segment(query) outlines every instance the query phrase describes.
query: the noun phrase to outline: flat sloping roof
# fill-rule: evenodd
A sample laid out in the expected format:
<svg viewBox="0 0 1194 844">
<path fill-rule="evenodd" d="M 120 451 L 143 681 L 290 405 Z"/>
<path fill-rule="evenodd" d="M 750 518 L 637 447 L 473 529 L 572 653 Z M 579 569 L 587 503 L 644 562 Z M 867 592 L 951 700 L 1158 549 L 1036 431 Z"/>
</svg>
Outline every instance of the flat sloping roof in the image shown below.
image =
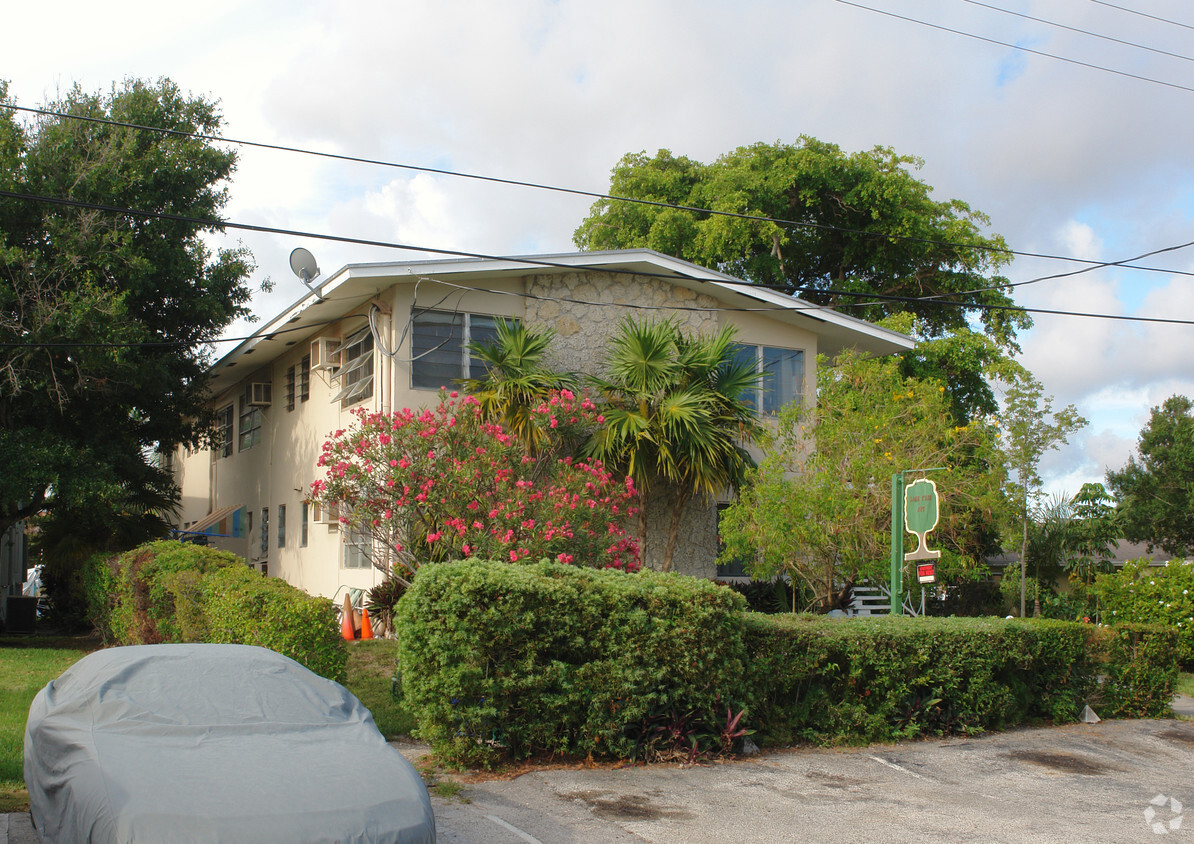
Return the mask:
<svg viewBox="0 0 1194 844">
<path fill-rule="evenodd" d="M 342 267 L 260 328 L 217 361 L 210 370 L 212 391 L 218 393 L 242 379 L 249 364 L 262 367 L 321 326 L 344 316 L 383 291 L 407 279 L 411 284 L 421 278 L 450 276 L 457 282 L 480 278 L 504 278 L 588 270 L 633 274 L 660 278 L 716 298 L 731 308 L 770 312 L 773 317 L 818 334 L 820 351 L 831 354 L 850 347 L 876 354 L 890 354 L 915 347 L 914 338 L 797 298 L 761 287 L 707 268 L 648 249 L 634 249 L 489 258 L 463 258 L 351 264 Z"/>
</svg>

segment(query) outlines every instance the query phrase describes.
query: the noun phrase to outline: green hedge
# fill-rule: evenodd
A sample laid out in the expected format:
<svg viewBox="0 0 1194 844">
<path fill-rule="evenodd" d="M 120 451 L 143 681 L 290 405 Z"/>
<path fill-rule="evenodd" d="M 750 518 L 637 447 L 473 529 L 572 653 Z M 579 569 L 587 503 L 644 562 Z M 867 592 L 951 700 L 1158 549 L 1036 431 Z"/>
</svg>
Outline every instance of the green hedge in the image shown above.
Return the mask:
<svg viewBox="0 0 1194 844">
<path fill-rule="evenodd" d="M 704 580 L 647 572 L 633 574 L 544 563 L 523 566 L 469 560 L 424 566 L 396 610 L 404 696 L 419 724 L 420 733 L 447 762 L 487 766 L 505 754 L 521 759 L 536 753 L 633 758 L 647 753 L 656 741 L 670 747 L 669 728 L 682 732 L 681 742 L 725 719 L 727 706 L 740 711 L 745 650 L 739 630 L 743 598 Z"/>
<path fill-rule="evenodd" d="M 935 618 L 830 619 L 820 616 L 745 613 L 740 595 L 705 581 L 673 575 L 606 572 L 549 564 L 518 566 L 472 561 L 425 566 L 397 608 L 403 690 L 423 736 L 448 763 L 489 765 L 505 754 L 519 759 L 536 753 L 631 758 L 645 756 L 667 734 L 710 747 L 725 746 L 726 710 L 747 710 L 746 722 L 760 744 L 871 742 L 929 734 L 974 733 L 1039 720 L 1074 721 L 1088 702 L 1102 718 L 1167 715 L 1176 678 L 1176 636 L 1168 629 L 1133 624 L 1110 628 L 1061 621 Z"/>
<path fill-rule="evenodd" d="M 1035 719 L 1065 722 L 1076 720 L 1089 702 L 1101 717 L 1152 716 L 1167 714 L 1176 680 L 1176 638 L 1169 630 L 1139 625 L 1102 629 L 1093 625 L 1043 620 L 884 617 L 844 620 L 812 616 L 747 615 L 745 622 L 752 706 L 751 719 L 766 743 L 882 741 L 930 733 L 973 732 L 1007 727 Z"/>
<path fill-rule="evenodd" d="M 261 645 L 290 657 L 320 675 L 344 683 L 347 652 L 336 626 L 335 610 L 329 600 L 310 596 L 278 579 L 264 577 L 234 554 L 191 544 L 163 541 L 150 543 L 111 558 L 96 558 L 89 564 L 86 577 L 90 618 L 105 640 L 124 645 L 170 642 L 213 642 Z"/>
</svg>

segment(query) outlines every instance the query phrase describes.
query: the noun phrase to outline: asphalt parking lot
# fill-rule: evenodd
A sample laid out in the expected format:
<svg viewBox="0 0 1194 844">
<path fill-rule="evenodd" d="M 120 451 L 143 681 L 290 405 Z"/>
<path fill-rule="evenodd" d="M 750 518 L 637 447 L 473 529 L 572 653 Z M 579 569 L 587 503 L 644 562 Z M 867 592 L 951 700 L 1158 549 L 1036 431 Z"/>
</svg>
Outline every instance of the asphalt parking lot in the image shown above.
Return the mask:
<svg viewBox="0 0 1194 844">
<path fill-rule="evenodd" d="M 433 797 L 439 841 L 448 844 L 541 844 L 632 842 L 659 844 L 749 842 L 1008 842 L 1194 842 L 1194 721 L 1173 719 L 1105 722 L 1019 730 L 971 738 L 953 738 L 844 749 L 796 749 L 767 753 L 751 759 L 713 765 L 538 769 L 514 778 L 469 782 L 456 800 Z M 38 844 L 27 814 L 0 815 L 0 844 Z M 426 748 L 402 744 L 404 754 L 417 759 Z"/>
<path fill-rule="evenodd" d="M 1021 730 L 969 739 L 951 739 L 845 749 L 795 749 L 710 767 L 653 766 L 605 770 L 579 768 L 535 771 L 513 779 L 474 783 L 461 794 L 467 802 L 434 799 L 439 841 L 454 844 L 556 844 L 560 842 L 650 842 L 654 844 L 760 842 L 1050 842 L 1194 841 L 1194 722 L 1179 720 L 1139 720 Z"/>
</svg>

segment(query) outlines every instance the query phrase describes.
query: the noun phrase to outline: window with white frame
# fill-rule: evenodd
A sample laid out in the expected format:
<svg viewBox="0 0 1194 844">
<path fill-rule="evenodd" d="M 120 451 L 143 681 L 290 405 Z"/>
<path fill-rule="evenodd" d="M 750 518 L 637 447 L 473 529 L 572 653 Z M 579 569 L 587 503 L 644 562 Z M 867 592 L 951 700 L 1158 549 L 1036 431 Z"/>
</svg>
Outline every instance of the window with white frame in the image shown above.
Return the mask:
<svg viewBox="0 0 1194 844">
<path fill-rule="evenodd" d="M 362 525 L 348 528 L 344 533 L 343 562 L 343 568 L 368 568 L 371 564 L 372 536 L 367 527 Z"/>
<path fill-rule="evenodd" d="M 483 377 L 485 370 L 483 362 L 468 352 L 470 343 L 491 343 L 497 336 L 497 318 L 486 315 L 432 311 L 417 312 L 412 323 L 412 352 L 411 381 L 412 387 L 434 389 L 449 387 L 458 379 Z"/>
<path fill-rule="evenodd" d="M 286 547 L 286 505 L 280 503 L 277 508 L 277 547 L 280 549 Z"/>
<path fill-rule="evenodd" d="M 260 443 L 263 416 L 261 407 L 251 404 L 252 396 L 251 390 L 252 384 L 247 384 L 243 395 L 239 399 L 239 451 L 244 451 L 252 448 Z"/>
<path fill-rule="evenodd" d="M 787 349 L 758 345 L 736 344 L 737 359 L 753 362 L 757 371 L 764 373 L 759 386 L 742 397 L 744 401 L 762 415 L 776 415 L 782 407 L 801 398 L 803 391 L 804 353 L 800 350 Z"/>
<path fill-rule="evenodd" d="M 358 403 L 373 396 L 374 356 L 374 342 L 371 330 L 366 328 L 348 337 L 337 350 L 340 361 L 340 367 L 337 372 L 340 389 L 331 401 L 339 401 L 345 406 Z"/>
<path fill-rule="evenodd" d="M 214 455 L 218 458 L 225 458 L 231 456 L 233 448 L 234 431 L 233 433 L 234 413 L 233 405 L 229 405 L 216 412 L 216 425 L 214 445 Z"/>
</svg>

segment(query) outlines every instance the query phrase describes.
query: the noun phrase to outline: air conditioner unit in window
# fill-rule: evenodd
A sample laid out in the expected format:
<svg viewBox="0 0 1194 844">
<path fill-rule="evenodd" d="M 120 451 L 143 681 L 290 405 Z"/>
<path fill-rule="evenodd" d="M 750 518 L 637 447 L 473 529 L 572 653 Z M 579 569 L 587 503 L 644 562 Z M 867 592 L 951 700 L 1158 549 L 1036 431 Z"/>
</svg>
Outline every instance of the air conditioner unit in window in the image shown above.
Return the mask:
<svg viewBox="0 0 1194 844">
<path fill-rule="evenodd" d="M 341 343 L 340 338 L 330 337 L 319 337 L 311 342 L 310 349 L 310 366 L 313 371 L 333 371 L 339 367 L 339 354 L 338 350 Z"/>
<path fill-rule="evenodd" d="M 316 524 L 335 525 L 339 525 L 339 515 L 336 506 L 323 507 L 317 503 L 313 505 L 312 519 Z"/>
<path fill-rule="evenodd" d="M 266 407 L 272 403 L 272 384 L 268 382 L 252 382 L 250 385 L 250 399 L 249 404 L 253 406 Z"/>
</svg>

